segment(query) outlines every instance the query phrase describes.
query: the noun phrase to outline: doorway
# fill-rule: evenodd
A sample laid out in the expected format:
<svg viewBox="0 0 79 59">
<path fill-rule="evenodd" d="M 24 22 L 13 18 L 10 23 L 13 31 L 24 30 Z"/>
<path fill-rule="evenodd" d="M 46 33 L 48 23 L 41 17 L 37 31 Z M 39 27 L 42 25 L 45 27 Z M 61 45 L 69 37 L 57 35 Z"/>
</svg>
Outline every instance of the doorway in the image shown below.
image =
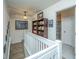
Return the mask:
<svg viewBox="0 0 79 59">
<path fill-rule="evenodd" d="M 56 39 L 63 41 L 62 42 L 62 51 L 63 49 L 62 53 L 64 54 L 62 54 L 65 59 L 75 59 L 75 7 L 72 7 L 58 12 L 57 11 L 57 15 L 56 26 Z"/>
<path fill-rule="evenodd" d="M 59 11 L 57 14 L 56 26 L 56 39 L 62 40 L 61 39 L 61 13 Z"/>
<path fill-rule="evenodd" d="M 62 41 L 63 41 L 63 43 L 70 45 L 74 47 L 75 45 L 75 7 L 74 7 L 61 11 L 57 12 L 57 16 L 56 25 L 56 39 L 58 39 Z"/>
</svg>

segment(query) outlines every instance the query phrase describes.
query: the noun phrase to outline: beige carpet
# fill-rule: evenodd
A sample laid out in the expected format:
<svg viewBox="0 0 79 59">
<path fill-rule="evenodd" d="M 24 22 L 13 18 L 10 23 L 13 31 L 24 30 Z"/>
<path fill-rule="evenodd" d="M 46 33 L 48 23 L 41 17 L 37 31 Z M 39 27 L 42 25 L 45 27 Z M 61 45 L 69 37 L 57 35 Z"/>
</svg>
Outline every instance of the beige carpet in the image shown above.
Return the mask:
<svg viewBox="0 0 79 59">
<path fill-rule="evenodd" d="M 24 48 L 23 50 L 24 47 L 22 43 L 17 43 L 12 45 L 11 46 L 11 50 L 10 59 L 24 59 L 25 55 L 24 57 Z"/>
</svg>

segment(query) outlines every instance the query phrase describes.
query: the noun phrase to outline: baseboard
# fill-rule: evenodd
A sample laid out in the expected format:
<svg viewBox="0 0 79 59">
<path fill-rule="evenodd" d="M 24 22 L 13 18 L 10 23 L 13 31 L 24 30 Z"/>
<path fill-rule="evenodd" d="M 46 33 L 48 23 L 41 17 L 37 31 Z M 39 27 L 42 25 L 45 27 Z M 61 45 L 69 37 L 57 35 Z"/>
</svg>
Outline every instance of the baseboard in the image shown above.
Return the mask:
<svg viewBox="0 0 79 59">
<path fill-rule="evenodd" d="M 11 44 L 15 44 L 23 42 L 21 40 L 20 42 L 11 43 Z"/>
<path fill-rule="evenodd" d="M 62 43 L 70 47 L 74 48 L 76 48 L 68 44 L 64 43 Z"/>
</svg>

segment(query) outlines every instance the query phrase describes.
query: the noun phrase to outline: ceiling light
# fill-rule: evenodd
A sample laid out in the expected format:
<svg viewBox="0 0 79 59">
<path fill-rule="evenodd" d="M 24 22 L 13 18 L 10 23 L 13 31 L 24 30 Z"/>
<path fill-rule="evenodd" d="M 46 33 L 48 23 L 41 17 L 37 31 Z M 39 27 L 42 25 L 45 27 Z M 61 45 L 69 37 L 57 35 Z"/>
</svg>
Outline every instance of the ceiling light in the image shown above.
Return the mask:
<svg viewBox="0 0 79 59">
<path fill-rule="evenodd" d="M 24 13 L 23 19 L 27 19 L 26 12 L 25 10 Z"/>
</svg>

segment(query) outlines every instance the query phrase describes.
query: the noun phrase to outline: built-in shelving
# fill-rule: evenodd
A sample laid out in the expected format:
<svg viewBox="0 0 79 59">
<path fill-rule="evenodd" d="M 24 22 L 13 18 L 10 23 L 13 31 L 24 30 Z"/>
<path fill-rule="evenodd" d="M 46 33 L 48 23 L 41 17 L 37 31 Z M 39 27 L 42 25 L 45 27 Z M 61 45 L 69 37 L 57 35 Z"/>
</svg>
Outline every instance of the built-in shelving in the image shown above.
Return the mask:
<svg viewBox="0 0 79 59">
<path fill-rule="evenodd" d="M 46 18 L 41 18 L 43 19 L 33 21 L 32 24 L 32 32 L 35 34 L 42 36 L 46 38 L 48 38 L 48 19 Z"/>
</svg>

